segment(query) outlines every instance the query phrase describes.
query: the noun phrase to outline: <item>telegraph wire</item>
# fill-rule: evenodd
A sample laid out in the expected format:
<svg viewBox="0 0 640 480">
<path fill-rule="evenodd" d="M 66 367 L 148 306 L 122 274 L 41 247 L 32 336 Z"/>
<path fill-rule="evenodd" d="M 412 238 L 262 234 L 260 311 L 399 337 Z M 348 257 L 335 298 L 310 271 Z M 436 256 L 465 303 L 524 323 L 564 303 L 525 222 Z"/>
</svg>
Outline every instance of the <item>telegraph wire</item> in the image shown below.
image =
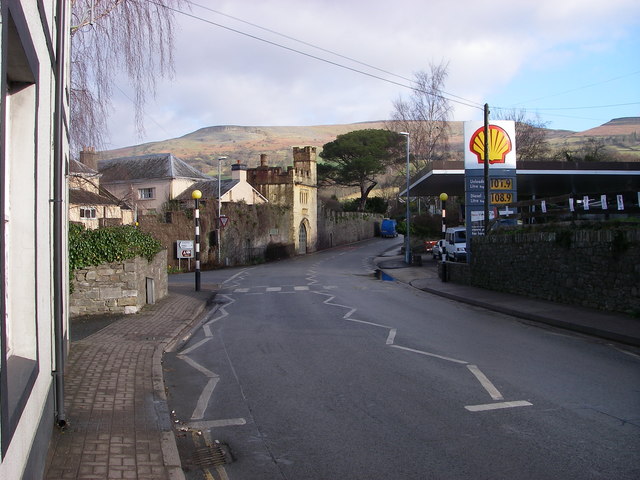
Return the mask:
<svg viewBox="0 0 640 480">
<path fill-rule="evenodd" d="M 197 3 L 190 0 L 186 0 L 189 4 L 245 24 L 264 31 L 324 52 L 355 63 L 401 79 L 410 82 L 414 83 L 414 80 L 387 70 L 375 66 L 370 64 L 339 53 L 282 33 L 225 13 Z M 481 108 L 481 104 L 445 91 L 442 91 L 443 94 L 476 105 Z M 430 95 L 434 95 L 432 93 L 424 92 Z M 407 87 L 416 90 L 414 87 Z"/>
<path fill-rule="evenodd" d="M 514 104 L 514 106 L 537 101 L 558 96 L 596 86 L 600 85 L 614 81 L 631 76 L 640 74 L 640 70 L 605 80 L 577 87 L 572 89 L 533 99 L 524 101 Z"/>
<path fill-rule="evenodd" d="M 470 100 L 466 101 L 457 100 L 453 98 L 448 98 L 447 96 L 421 90 L 413 86 L 409 85 L 383 77 L 321 57 L 287 46 L 278 43 L 228 26 L 197 16 L 169 6 L 158 3 L 153 0 L 146 0 L 150 3 L 174 12 L 232 32 L 294 53 L 350 71 L 395 85 L 409 89 L 469 107 L 483 110 L 479 104 L 472 104 Z"/>
</svg>

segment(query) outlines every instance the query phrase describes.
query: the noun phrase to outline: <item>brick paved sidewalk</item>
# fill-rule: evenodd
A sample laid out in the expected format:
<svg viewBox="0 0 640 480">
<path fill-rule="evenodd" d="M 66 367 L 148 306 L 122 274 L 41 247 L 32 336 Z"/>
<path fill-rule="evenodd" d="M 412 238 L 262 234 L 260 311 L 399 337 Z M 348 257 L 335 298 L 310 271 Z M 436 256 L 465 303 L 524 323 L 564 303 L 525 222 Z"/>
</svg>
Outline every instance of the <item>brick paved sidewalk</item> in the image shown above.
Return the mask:
<svg viewBox="0 0 640 480">
<path fill-rule="evenodd" d="M 170 286 L 168 297 L 134 315 L 122 316 L 98 332 L 71 344 L 65 372 L 65 409 L 67 416 L 67 429 L 55 431 L 50 444 L 45 479 L 143 479 L 164 480 L 184 478 L 178 457 L 165 395 L 161 364 L 162 354 L 167 345 L 195 323 L 214 294 L 215 285 L 203 285 L 202 291 L 194 292 L 194 286 Z"/>
</svg>

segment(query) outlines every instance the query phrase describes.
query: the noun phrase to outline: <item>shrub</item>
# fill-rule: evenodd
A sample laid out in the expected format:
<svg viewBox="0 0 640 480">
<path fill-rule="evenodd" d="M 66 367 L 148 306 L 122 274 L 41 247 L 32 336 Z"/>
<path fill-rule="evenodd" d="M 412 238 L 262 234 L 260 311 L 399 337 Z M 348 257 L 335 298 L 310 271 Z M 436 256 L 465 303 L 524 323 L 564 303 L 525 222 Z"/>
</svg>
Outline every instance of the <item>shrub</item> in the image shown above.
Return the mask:
<svg viewBox="0 0 640 480">
<path fill-rule="evenodd" d="M 150 235 L 139 230 L 132 226 L 117 226 L 100 228 L 95 230 L 87 230 L 83 225 L 75 224 L 69 224 L 69 266 L 70 278 L 73 278 L 73 274 L 76 270 L 89 266 L 121 261 L 139 256 L 143 257 L 150 261 L 162 248 L 161 243 Z"/>
</svg>

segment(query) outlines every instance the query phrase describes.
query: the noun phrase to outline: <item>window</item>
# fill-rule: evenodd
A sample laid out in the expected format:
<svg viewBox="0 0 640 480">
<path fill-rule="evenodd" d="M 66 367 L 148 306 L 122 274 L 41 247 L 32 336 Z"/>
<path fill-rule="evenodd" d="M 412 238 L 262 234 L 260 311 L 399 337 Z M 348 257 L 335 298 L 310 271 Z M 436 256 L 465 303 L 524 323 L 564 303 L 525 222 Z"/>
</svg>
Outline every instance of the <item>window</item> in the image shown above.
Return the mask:
<svg viewBox="0 0 640 480">
<path fill-rule="evenodd" d="M 308 204 L 309 194 L 308 190 L 301 190 L 300 193 L 300 203 L 303 204 Z"/>
<path fill-rule="evenodd" d="M 81 207 L 80 210 L 80 218 L 82 218 L 91 219 L 96 218 L 96 208 L 94 207 Z"/>
<path fill-rule="evenodd" d="M 155 188 L 140 188 L 139 190 L 138 188 L 138 193 L 139 199 L 145 200 L 146 199 L 154 199 L 155 197 Z"/>
<path fill-rule="evenodd" d="M 38 372 L 37 328 L 38 304 L 36 296 L 38 291 L 37 240 L 40 233 L 38 226 L 44 214 L 39 206 L 42 192 L 40 181 L 42 176 L 38 168 L 36 147 L 37 125 L 38 86 L 33 72 L 38 63 L 33 43 L 23 42 L 13 17 L 3 7 L 2 14 L 8 13 L 7 17 L 2 18 L 2 29 L 7 29 L 7 35 L 3 36 L 0 50 L 6 50 L 7 59 L 1 99 L 2 123 L 0 158 L 0 210 L 2 215 L 0 253 L 0 363 L 0 402 L 1 417 L 0 421 L 2 454 L 5 454 L 37 376 Z"/>
</svg>

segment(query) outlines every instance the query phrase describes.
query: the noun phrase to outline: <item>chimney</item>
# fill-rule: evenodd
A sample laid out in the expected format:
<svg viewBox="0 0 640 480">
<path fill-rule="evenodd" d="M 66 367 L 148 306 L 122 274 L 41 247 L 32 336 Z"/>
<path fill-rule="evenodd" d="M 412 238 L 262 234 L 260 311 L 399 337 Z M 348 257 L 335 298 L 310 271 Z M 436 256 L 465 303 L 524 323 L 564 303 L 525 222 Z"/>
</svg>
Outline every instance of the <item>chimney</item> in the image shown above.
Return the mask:
<svg viewBox="0 0 640 480">
<path fill-rule="evenodd" d="M 80 163 L 84 164 L 94 170 L 98 171 L 98 155 L 96 152 L 95 147 L 86 147 L 86 145 L 80 153 L 79 159 Z"/>
<path fill-rule="evenodd" d="M 267 167 L 268 165 L 267 158 L 268 158 L 267 154 L 260 154 L 260 167 Z"/>
<path fill-rule="evenodd" d="M 239 159 L 237 163 L 231 166 L 231 176 L 232 180 L 237 180 L 241 182 L 247 182 L 247 164 L 241 164 Z"/>
</svg>

